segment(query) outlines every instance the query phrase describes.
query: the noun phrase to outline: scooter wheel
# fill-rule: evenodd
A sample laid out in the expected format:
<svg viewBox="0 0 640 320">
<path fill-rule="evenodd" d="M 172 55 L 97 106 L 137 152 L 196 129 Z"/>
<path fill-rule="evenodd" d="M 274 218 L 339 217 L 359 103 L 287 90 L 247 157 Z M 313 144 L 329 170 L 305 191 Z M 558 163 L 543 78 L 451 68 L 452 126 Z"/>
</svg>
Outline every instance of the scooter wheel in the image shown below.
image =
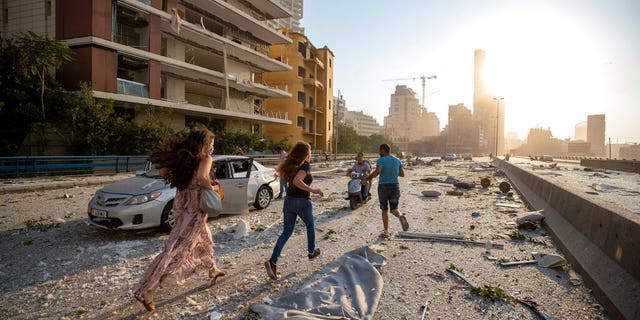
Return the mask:
<svg viewBox="0 0 640 320">
<path fill-rule="evenodd" d="M 354 210 L 360 207 L 359 197 L 355 196 L 350 196 L 349 198 L 350 206 L 351 210 Z"/>
</svg>

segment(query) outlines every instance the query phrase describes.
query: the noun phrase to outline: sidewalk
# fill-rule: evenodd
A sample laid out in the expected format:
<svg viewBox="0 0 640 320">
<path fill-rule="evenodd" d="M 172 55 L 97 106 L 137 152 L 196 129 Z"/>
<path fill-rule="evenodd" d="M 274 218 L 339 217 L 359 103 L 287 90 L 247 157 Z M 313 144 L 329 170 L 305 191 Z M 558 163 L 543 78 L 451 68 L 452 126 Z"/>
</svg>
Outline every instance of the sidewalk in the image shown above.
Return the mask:
<svg viewBox="0 0 640 320">
<path fill-rule="evenodd" d="M 2 180 L 0 183 L 0 194 L 19 193 L 56 189 L 72 188 L 76 186 L 82 186 L 103 185 L 134 176 L 134 173 L 119 173 L 121 174 L 105 175 L 69 176 L 46 177 L 28 178 Z"/>
</svg>

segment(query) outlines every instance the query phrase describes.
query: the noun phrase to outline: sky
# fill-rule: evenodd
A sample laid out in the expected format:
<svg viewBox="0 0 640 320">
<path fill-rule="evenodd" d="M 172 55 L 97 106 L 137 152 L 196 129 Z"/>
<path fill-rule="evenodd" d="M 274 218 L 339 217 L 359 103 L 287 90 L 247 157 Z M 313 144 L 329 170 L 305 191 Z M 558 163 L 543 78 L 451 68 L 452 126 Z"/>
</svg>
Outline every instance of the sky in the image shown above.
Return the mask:
<svg viewBox="0 0 640 320">
<path fill-rule="evenodd" d="M 419 100 L 422 93 L 421 80 L 387 81 L 382 80 L 437 75 L 426 83 L 426 108 L 437 114 L 442 128 L 446 125 L 448 106 L 462 103 L 473 111 L 473 57 L 475 48 L 486 51 L 485 81 L 487 85 L 506 105 L 505 132 L 515 131 L 523 140 L 531 127 L 550 128 L 555 138 L 573 138 L 575 125 L 586 120 L 589 114 L 606 114 L 606 137 L 615 142 L 640 142 L 640 0 L 539 0 L 535 1 L 465 0 L 305 0 L 302 23 L 305 33 L 316 47 L 328 46 L 334 52 L 334 95 L 342 94 L 349 110 L 361 110 L 373 116 L 382 124 L 390 104 L 390 96 L 398 85 L 406 85 L 414 89 Z"/>
</svg>

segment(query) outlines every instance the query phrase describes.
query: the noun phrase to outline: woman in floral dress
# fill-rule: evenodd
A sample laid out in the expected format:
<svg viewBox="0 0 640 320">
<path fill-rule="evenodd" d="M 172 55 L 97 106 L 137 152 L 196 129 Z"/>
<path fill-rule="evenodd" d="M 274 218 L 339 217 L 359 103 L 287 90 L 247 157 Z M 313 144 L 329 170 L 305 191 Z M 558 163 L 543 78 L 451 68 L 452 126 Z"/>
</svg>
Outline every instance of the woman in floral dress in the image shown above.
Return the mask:
<svg viewBox="0 0 640 320">
<path fill-rule="evenodd" d="M 211 232 L 206 223 L 208 215 L 199 209 L 200 187 L 215 190 L 220 187 L 216 181 L 211 181 L 210 172 L 213 162 L 211 155 L 214 143 L 214 134 L 206 129 L 193 129 L 186 138 L 175 138 L 164 145 L 159 147 L 149 156 L 149 160 L 155 163 L 164 179 L 178 189 L 173 204 L 173 213 L 174 225 L 162 252 L 155 258 L 138 284 L 134 288 L 134 297 L 142 303 L 149 312 L 154 312 L 153 297 L 154 291 L 159 285 L 172 284 L 181 285 L 198 269 L 206 269 L 211 280 L 211 285 L 215 284 L 217 278 L 227 273 L 216 267 L 213 251 L 213 242 Z"/>
</svg>

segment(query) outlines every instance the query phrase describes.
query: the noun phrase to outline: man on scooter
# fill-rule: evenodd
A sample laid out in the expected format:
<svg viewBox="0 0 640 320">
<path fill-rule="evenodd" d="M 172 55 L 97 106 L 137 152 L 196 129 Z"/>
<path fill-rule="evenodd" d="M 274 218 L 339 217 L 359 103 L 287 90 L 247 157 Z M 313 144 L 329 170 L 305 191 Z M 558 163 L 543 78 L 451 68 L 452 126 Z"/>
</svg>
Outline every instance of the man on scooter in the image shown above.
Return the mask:
<svg viewBox="0 0 640 320">
<path fill-rule="evenodd" d="M 356 162 L 348 171 L 346 176 L 350 176 L 352 172 L 360 173 L 364 175 L 363 180 L 371 173 L 371 167 L 368 161 L 364 159 L 364 154 L 360 151 L 355 158 Z M 370 196 L 369 191 L 370 187 L 370 183 L 368 182 L 362 186 L 363 190 L 363 194 L 367 201 Z"/>
</svg>

